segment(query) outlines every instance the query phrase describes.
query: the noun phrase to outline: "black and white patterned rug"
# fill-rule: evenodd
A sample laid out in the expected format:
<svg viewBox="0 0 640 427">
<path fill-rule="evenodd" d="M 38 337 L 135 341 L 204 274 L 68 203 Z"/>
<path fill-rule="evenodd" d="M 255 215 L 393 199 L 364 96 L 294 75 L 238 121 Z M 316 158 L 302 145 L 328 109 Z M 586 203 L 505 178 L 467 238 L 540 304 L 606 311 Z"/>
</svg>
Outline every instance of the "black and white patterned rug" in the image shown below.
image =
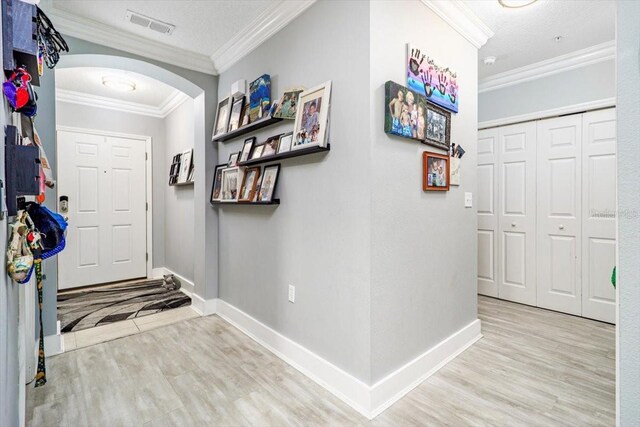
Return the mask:
<svg viewBox="0 0 640 427">
<path fill-rule="evenodd" d="M 61 329 L 63 333 L 85 329 L 123 320 L 135 318 L 189 305 L 192 299 L 179 290 L 169 290 L 163 287 L 163 279 L 156 279 L 96 289 L 58 294 L 58 319 L 61 323 Z"/>
</svg>

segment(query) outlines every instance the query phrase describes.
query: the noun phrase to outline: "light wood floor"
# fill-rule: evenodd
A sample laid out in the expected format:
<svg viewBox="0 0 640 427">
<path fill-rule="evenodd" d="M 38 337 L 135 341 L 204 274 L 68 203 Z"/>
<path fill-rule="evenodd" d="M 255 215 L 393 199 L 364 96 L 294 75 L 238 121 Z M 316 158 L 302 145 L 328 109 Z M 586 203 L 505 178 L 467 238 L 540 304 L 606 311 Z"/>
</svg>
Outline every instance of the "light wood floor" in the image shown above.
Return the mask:
<svg viewBox="0 0 640 427">
<path fill-rule="evenodd" d="M 288 425 L 369 425 L 382 426 L 427 425 L 615 425 L 615 331 L 611 325 L 502 301 L 479 297 L 479 312 L 485 337 L 371 422 L 216 316 L 195 318 L 143 333 L 80 349 L 48 359 L 48 385 L 28 391 L 28 424 L 33 426 L 142 425 L 154 426 L 227 425 L 281 426 Z"/>
</svg>

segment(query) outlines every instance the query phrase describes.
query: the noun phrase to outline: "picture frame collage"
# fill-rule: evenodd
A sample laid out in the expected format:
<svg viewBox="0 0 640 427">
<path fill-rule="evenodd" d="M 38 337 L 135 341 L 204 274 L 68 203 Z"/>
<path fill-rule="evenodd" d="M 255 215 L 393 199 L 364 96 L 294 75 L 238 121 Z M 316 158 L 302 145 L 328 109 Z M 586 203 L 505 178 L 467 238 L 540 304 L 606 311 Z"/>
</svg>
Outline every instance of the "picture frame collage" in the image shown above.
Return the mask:
<svg viewBox="0 0 640 427">
<path fill-rule="evenodd" d="M 239 166 L 230 159 L 230 162 L 217 165 L 215 169 L 213 182 L 210 199 L 210 203 L 255 203 L 270 204 L 275 201 L 275 193 L 278 181 L 280 168 L 280 164 L 270 164 L 265 166 L 243 167 Z M 237 156 L 232 155 L 233 161 L 237 161 Z"/>
</svg>

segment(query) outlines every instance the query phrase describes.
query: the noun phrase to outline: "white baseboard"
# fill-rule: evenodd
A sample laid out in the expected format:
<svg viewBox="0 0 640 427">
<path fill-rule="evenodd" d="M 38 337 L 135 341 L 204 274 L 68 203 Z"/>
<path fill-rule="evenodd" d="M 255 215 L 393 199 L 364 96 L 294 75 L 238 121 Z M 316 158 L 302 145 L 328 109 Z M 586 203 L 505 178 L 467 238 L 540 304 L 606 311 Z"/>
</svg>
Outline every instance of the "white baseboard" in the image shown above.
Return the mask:
<svg viewBox="0 0 640 427">
<path fill-rule="evenodd" d="M 292 366 L 335 395 L 367 418 L 372 419 L 390 406 L 482 337 L 480 320 L 476 320 L 452 335 L 412 361 L 408 363 L 372 386 L 368 385 L 297 343 L 279 333 L 238 309 L 222 300 L 218 300 L 216 313 L 224 319 Z"/>
<path fill-rule="evenodd" d="M 202 316 L 206 316 L 217 313 L 218 305 L 220 300 L 216 299 L 212 299 L 206 300 L 194 293 L 190 295 L 192 300 L 191 307 L 197 313 Z"/>
<path fill-rule="evenodd" d="M 64 346 L 61 333 L 56 335 L 50 335 L 44 337 L 44 345 L 45 355 L 47 358 L 64 352 Z"/>
</svg>

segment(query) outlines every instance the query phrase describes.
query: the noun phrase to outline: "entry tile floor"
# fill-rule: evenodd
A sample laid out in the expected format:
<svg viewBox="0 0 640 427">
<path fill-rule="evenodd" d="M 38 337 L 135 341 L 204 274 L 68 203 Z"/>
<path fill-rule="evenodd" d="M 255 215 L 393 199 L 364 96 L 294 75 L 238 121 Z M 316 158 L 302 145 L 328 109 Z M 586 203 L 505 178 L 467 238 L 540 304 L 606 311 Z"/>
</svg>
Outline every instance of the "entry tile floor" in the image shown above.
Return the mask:
<svg viewBox="0 0 640 427">
<path fill-rule="evenodd" d="M 198 317 L 111 341 L 78 349 L 47 359 L 49 384 L 39 389 L 29 388 L 27 417 L 29 426 L 189 426 L 193 425 L 318 426 L 504 425 L 596 425 L 611 426 L 615 424 L 615 327 L 606 324 L 480 296 L 479 309 L 484 337 L 371 422 L 217 316 Z"/>
</svg>

